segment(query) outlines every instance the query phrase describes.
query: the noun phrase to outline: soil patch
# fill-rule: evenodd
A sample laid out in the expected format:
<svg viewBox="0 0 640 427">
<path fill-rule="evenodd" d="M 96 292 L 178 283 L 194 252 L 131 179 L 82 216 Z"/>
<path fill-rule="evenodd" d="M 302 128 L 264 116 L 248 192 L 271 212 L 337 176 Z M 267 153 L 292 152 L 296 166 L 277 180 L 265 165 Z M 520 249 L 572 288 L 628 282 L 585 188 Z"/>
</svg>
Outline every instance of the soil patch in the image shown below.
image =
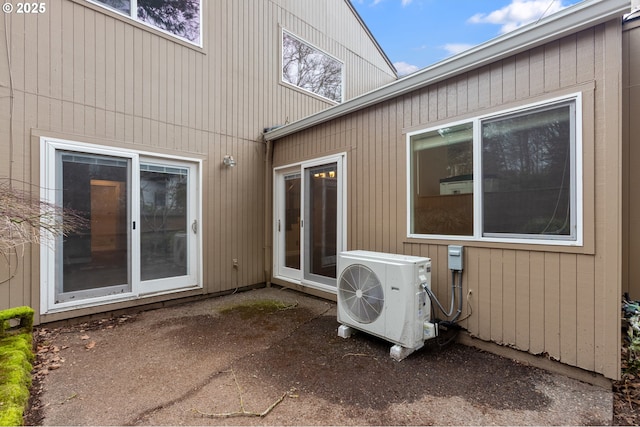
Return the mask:
<svg viewBox="0 0 640 427">
<path fill-rule="evenodd" d="M 307 322 L 313 317 L 314 313 L 303 307 L 298 307 L 295 302 L 289 304 L 278 300 L 257 300 L 222 307 L 208 314 L 188 315 L 164 320 L 157 323 L 156 328 L 164 330 L 165 338 L 176 342 L 181 348 L 204 352 L 232 347 L 237 350 L 243 348 L 248 342 L 252 346 L 263 345 L 272 340 L 274 336 L 283 326 Z"/>
<path fill-rule="evenodd" d="M 301 392 L 310 393 L 329 401 L 339 402 L 349 406 L 384 411 L 394 404 L 416 402 L 428 396 L 448 398 L 456 396 L 479 405 L 501 410 L 510 409 L 542 410 L 550 404 L 549 398 L 535 388 L 534 378 L 541 376 L 542 371 L 487 353 L 471 351 L 465 346 L 454 344 L 441 348 L 431 343 L 401 362 L 395 361 L 389 357 L 390 343 L 359 332 L 347 340 L 337 336 L 336 331 L 337 324 L 334 318 L 324 316 L 310 322 L 303 330 L 298 330 L 288 339 L 261 353 L 234 366 L 235 370 L 264 382 L 275 381 L 281 383 L 280 389 L 298 388 Z M 394 420 L 388 420 L 390 424 L 395 424 Z"/>
</svg>

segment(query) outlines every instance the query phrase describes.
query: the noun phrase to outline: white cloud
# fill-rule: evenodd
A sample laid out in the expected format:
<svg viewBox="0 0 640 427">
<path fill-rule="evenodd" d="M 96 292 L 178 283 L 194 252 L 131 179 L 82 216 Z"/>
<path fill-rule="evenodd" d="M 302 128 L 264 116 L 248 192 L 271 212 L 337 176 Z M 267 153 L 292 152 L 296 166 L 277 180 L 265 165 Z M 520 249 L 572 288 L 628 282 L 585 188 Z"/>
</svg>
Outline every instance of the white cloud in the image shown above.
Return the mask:
<svg viewBox="0 0 640 427">
<path fill-rule="evenodd" d="M 419 70 L 419 67 L 409 64 L 405 62 L 400 61 L 393 63 L 393 64 L 397 71 L 399 76 L 404 76 L 410 74 Z"/>
<path fill-rule="evenodd" d="M 511 4 L 487 14 L 483 13 L 479 13 L 469 18 L 468 22 L 473 23 L 486 23 L 502 25 L 500 32 L 503 34 L 518 28 L 524 25 L 556 12 L 566 7 L 561 0 L 553 0 L 550 4 L 550 0 L 512 0 Z"/>
<path fill-rule="evenodd" d="M 456 43 L 451 43 L 441 46 L 441 48 L 447 51 L 449 55 L 454 55 L 460 53 L 469 49 L 473 47 L 475 45 L 470 44 Z"/>
<path fill-rule="evenodd" d="M 371 6 L 375 6 L 381 3 L 386 0 L 370 0 L 369 5 Z M 401 0 L 401 6 L 404 7 L 409 5 L 415 0 Z M 356 3 L 362 4 L 366 1 L 362 0 L 355 0 L 358 2 Z"/>
</svg>

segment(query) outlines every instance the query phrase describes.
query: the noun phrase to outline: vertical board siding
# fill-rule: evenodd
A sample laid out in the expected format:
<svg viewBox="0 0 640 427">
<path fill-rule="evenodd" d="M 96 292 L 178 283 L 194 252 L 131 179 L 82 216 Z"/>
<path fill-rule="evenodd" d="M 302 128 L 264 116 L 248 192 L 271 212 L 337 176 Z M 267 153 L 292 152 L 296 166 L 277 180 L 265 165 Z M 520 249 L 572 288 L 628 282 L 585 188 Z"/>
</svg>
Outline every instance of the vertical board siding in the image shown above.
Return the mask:
<svg viewBox="0 0 640 427">
<path fill-rule="evenodd" d="M 560 354 L 560 310 L 561 310 L 559 298 L 560 292 L 560 257 L 558 253 L 544 253 L 544 331 L 545 351 L 555 358 L 559 358 Z"/>
<path fill-rule="evenodd" d="M 640 79 L 637 72 L 640 68 L 640 27 L 637 20 L 625 24 L 626 28 L 623 34 L 623 107 L 624 111 L 623 120 L 623 141 L 625 152 L 623 167 L 623 183 L 625 202 L 623 217 L 624 223 L 625 248 L 623 270 L 623 291 L 628 293 L 631 299 L 636 300 L 640 299 L 640 265 L 637 261 L 640 257 L 640 197 L 638 197 L 637 183 L 640 179 L 640 169 L 633 167 L 640 159 L 640 145 L 638 140 L 640 133 L 640 124 L 636 118 L 640 116 Z"/>
<path fill-rule="evenodd" d="M 502 318 L 503 328 L 502 339 L 504 344 L 512 346 L 516 346 L 516 321 L 517 303 L 516 296 L 517 286 L 516 277 L 517 273 L 516 266 L 516 252 L 512 250 L 505 250 L 502 254 L 502 295 L 503 293 L 502 303 L 504 308 Z"/>
<path fill-rule="evenodd" d="M 58 7 L 48 7 L 45 14 L 11 14 L 0 21 L 0 33 L 7 35 L 7 43 L 0 43 L 0 139 L 11 144 L 0 144 L 0 179 L 11 178 L 37 195 L 39 178 L 39 147 L 37 135 L 49 135 L 80 142 L 96 141 L 106 145 L 204 159 L 202 211 L 204 292 L 217 292 L 265 282 L 264 252 L 265 146 L 262 136 L 264 128 L 297 120 L 333 104 L 280 83 L 281 30 L 286 27 L 345 63 L 345 95 L 349 99 L 395 79 L 395 74 L 345 0 L 332 0 L 327 2 L 272 0 L 264 2 L 233 0 L 210 2 L 203 0 L 203 49 L 193 48 L 82 0 L 60 0 Z M 18 305 L 39 306 L 39 267 L 29 247 L 23 254 L 0 261 L 0 309 Z M 321 137 L 324 149 L 332 149 L 349 129 L 342 125 L 329 138 Z M 233 155 L 239 164 L 235 169 L 220 166 L 225 154 Z M 379 245 L 388 244 L 394 233 L 390 229 Z M 232 259 L 238 259 L 240 269 L 234 269 Z M 380 152 L 380 162 L 390 156 Z M 10 103 L 9 83 L 14 97 Z M 73 317 L 73 311 L 62 316 Z"/>
<path fill-rule="evenodd" d="M 515 340 L 514 345 L 522 350 L 529 351 L 531 347 L 530 343 L 531 315 L 531 311 L 529 302 L 530 300 L 530 266 L 529 253 L 522 251 L 515 251 L 515 277 L 514 281 L 515 287 L 514 300 L 514 309 L 516 318 L 514 322 L 515 332 Z"/>
<path fill-rule="evenodd" d="M 490 334 L 491 340 L 500 343 L 504 343 L 503 333 L 504 329 L 503 317 L 505 310 L 503 305 L 504 299 L 503 269 L 509 268 L 503 264 L 503 251 L 499 249 L 491 249 L 488 254 L 489 258 L 489 266 L 490 272 L 488 276 L 489 281 L 490 303 Z"/>
<path fill-rule="evenodd" d="M 475 282 L 475 290 L 472 284 L 471 290 L 477 292 L 478 305 L 477 309 L 478 319 L 478 327 L 477 331 L 473 331 L 482 339 L 487 340 L 491 340 L 492 322 L 492 311 L 496 310 L 495 305 L 492 309 L 491 278 L 491 263 L 490 250 L 482 248 L 477 249 L 478 276 L 474 277 L 472 283 Z"/>
<path fill-rule="evenodd" d="M 577 358 L 577 365 L 589 370 L 595 370 L 595 357 L 593 349 L 596 345 L 595 326 L 595 320 L 593 314 L 600 302 L 596 300 L 595 287 L 595 278 L 594 271 L 595 265 L 593 257 L 578 255 L 576 270 L 577 274 L 576 279 L 579 289 L 576 300 L 577 309 L 576 330 L 577 342 L 576 346 Z"/>
<path fill-rule="evenodd" d="M 464 295 L 463 325 L 473 336 L 513 347 L 614 378 L 618 375 L 619 360 L 614 342 L 619 325 L 618 316 L 610 311 L 619 309 L 618 295 L 608 291 L 612 277 L 605 264 L 616 259 L 615 239 L 605 239 L 612 222 L 606 219 L 605 204 L 599 203 L 593 219 L 589 205 L 609 192 L 616 194 L 618 181 L 605 166 L 615 169 L 613 160 L 607 160 L 608 151 L 615 157 L 615 137 L 608 139 L 604 137 L 607 132 L 615 134 L 616 119 L 598 107 L 593 111 L 591 105 L 605 105 L 605 99 L 616 101 L 616 96 L 607 97 L 607 90 L 615 94 L 616 53 L 619 49 L 615 34 L 620 31 L 619 25 L 600 26 L 481 68 L 368 108 L 341 119 L 341 125 L 352 131 L 349 138 L 337 138 L 335 149 L 347 152 L 348 179 L 348 249 L 363 249 L 428 256 L 432 259 L 432 286 L 440 301 L 448 308 L 451 280 L 447 268 L 447 245 L 407 238 L 406 219 L 406 128 L 431 127 L 433 123 L 494 109 L 511 102 L 526 104 L 528 99 L 553 98 L 559 89 L 567 92 L 584 82 L 595 82 L 595 91 L 584 91 L 584 164 L 585 242 L 595 242 L 594 253 L 563 253 L 563 249 L 503 247 L 497 243 L 493 248 L 471 242 L 453 242 L 466 245 L 463 277 Z M 277 166 L 301 160 L 299 146 L 305 145 L 304 158 L 323 155 L 324 148 L 316 144 L 308 144 L 308 134 L 327 134 L 334 124 L 330 122 L 275 141 L 274 161 Z M 603 62 L 608 55 L 613 63 L 608 66 Z M 612 115 L 618 112 L 612 105 Z"/>
<path fill-rule="evenodd" d="M 577 276 L 577 257 L 573 254 L 560 254 L 560 261 L 561 266 L 560 279 L 560 335 L 561 339 L 560 350 L 560 359 L 571 365 L 576 365 L 577 361 L 577 313 L 578 309 L 577 302 L 578 289 Z"/>
</svg>

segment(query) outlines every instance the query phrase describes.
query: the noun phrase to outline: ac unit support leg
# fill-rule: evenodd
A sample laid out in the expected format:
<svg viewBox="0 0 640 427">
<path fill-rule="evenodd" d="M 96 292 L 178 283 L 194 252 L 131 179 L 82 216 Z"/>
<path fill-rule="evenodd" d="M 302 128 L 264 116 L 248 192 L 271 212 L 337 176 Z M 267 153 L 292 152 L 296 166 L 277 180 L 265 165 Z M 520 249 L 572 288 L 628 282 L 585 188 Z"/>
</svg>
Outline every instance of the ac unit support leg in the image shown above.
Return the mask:
<svg viewBox="0 0 640 427">
<path fill-rule="evenodd" d="M 399 361 L 403 360 L 404 359 L 415 351 L 422 347 L 423 346 L 420 346 L 416 348 L 409 348 L 401 346 L 396 344 L 396 345 L 392 346 L 390 350 L 390 355 L 394 360 Z"/>
<path fill-rule="evenodd" d="M 344 325 L 340 325 L 338 329 L 338 336 L 345 339 L 350 337 L 354 331 L 354 329 L 348 326 Z"/>
</svg>

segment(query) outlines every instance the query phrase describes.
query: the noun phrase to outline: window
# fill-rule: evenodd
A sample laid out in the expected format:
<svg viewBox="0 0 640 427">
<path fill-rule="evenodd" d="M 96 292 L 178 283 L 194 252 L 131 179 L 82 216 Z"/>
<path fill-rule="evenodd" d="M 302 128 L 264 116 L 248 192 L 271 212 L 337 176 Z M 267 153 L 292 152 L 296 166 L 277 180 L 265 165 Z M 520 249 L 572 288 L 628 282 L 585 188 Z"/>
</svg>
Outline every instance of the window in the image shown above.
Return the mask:
<svg viewBox="0 0 640 427">
<path fill-rule="evenodd" d="M 414 176 L 413 185 L 413 194 L 414 212 L 412 233 L 419 234 L 473 235 L 473 123 L 465 123 L 416 135 L 411 138 L 412 151 L 412 163 Z"/>
<path fill-rule="evenodd" d="M 441 237 L 549 243 L 579 244 L 581 240 L 581 208 L 578 195 L 581 189 L 579 176 L 580 126 L 577 122 L 580 97 L 576 95 L 571 97 L 525 108 L 409 134 L 408 139 L 410 157 L 409 198 L 409 236 L 436 235 Z"/>
<path fill-rule="evenodd" d="M 42 184 L 44 200 L 73 210 L 87 219 L 87 227 L 80 232 L 61 237 L 52 238 L 42 249 L 42 312 L 102 303 L 116 299 L 132 299 L 147 294 L 200 287 L 200 239 L 197 228 L 200 201 L 199 184 L 199 162 L 186 159 L 166 158 L 135 152 L 50 139 L 42 139 L 43 165 Z"/>
<path fill-rule="evenodd" d="M 92 0 L 93 2 L 107 7 L 140 22 L 195 44 L 201 47 L 201 0 Z"/>
<path fill-rule="evenodd" d="M 342 102 L 343 94 L 343 63 L 338 60 L 283 30 L 282 37 L 282 81 L 336 102 Z"/>
</svg>

